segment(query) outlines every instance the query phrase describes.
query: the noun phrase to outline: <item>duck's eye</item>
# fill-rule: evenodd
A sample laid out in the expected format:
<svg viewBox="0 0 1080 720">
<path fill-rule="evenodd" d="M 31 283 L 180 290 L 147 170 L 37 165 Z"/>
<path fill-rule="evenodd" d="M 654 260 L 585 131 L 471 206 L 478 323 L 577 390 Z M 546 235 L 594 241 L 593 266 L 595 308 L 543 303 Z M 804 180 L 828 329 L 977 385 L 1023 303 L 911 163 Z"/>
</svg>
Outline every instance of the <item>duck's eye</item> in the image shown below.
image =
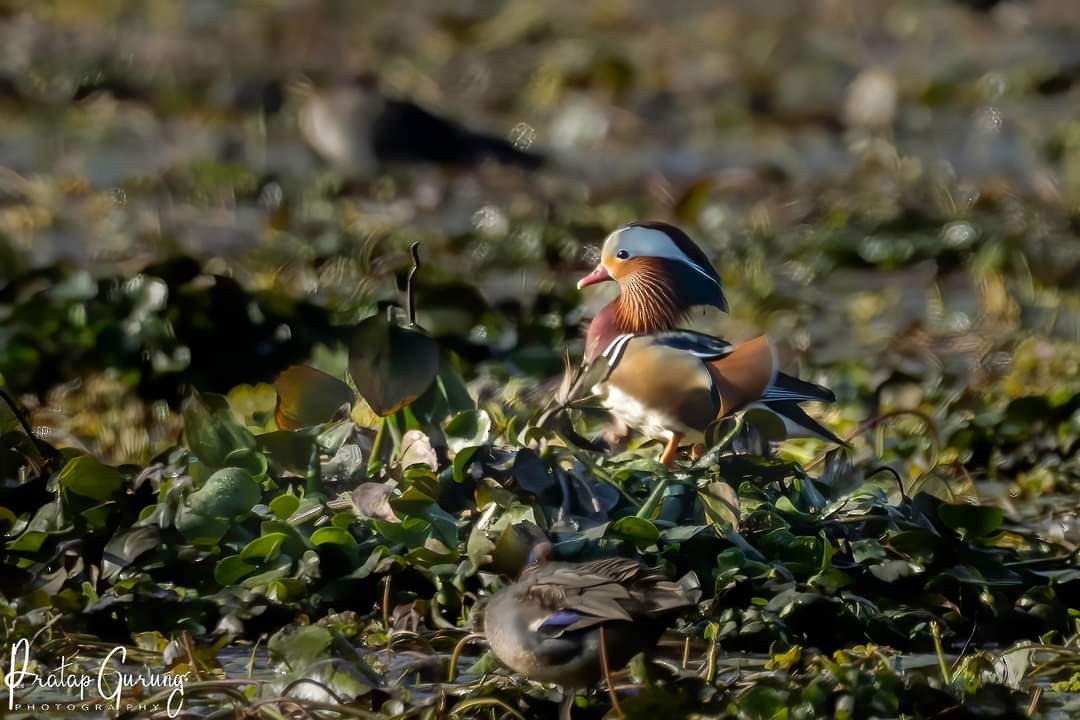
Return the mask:
<svg viewBox="0 0 1080 720">
<path fill-rule="evenodd" d="M 627 260 L 630 256 L 629 251 L 625 249 L 621 249 L 616 253 L 616 257 L 621 260 Z"/>
</svg>

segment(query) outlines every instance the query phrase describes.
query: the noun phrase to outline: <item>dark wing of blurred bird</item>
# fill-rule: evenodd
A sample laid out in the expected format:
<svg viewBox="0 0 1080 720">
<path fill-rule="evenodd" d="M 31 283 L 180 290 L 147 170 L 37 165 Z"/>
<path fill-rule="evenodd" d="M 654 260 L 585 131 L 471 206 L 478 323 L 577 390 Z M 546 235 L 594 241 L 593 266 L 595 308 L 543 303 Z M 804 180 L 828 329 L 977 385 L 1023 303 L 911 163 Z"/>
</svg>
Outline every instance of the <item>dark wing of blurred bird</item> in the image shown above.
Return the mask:
<svg viewBox="0 0 1080 720">
<path fill-rule="evenodd" d="M 326 161 L 361 179 L 371 178 L 387 163 L 429 163 L 447 166 L 468 167 L 489 160 L 533 170 L 544 163 L 544 156 L 515 146 L 507 140 L 468 128 L 454 121 L 435 114 L 406 99 L 390 98 L 384 95 L 371 78 L 361 77 L 320 90 L 302 82 L 291 85 L 301 94 L 299 122 L 301 131 L 309 146 Z"/>
</svg>

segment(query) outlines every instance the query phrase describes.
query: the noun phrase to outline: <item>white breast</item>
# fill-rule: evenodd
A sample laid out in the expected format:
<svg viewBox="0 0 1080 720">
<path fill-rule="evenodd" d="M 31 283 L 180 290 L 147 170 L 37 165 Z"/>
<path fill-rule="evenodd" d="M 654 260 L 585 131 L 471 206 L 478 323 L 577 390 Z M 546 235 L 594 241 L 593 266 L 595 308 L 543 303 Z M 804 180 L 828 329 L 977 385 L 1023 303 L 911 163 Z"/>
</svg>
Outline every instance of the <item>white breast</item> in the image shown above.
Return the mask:
<svg viewBox="0 0 1080 720">
<path fill-rule="evenodd" d="M 676 431 L 684 436 L 682 442 L 688 444 L 704 442 L 702 433 L 686 426 L 667 415 L 645 407 L 637 399 L 608 383 L 601 383 L 594 386 L 593 391 L 600 399 L 605 408 L 629 427 L 649 438 L 669 440 Z"/>
</svg>

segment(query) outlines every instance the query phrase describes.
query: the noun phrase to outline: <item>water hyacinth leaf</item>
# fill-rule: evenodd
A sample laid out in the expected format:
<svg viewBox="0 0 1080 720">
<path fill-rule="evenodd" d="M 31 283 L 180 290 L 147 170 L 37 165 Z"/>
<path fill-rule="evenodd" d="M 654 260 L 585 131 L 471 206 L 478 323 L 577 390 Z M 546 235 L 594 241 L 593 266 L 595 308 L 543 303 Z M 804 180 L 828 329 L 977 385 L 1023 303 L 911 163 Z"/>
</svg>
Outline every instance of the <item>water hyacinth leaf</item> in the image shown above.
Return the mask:
<svg viewBox="0 0 1080 720">
<path fill-rule="evenodd" d="M 220 560 L 215 564 L 214 573 L 214 580 L 223 588 L 237 583 L 257 570 L 257 562 L 250 562 L 237 555 L 231 555 Z"/>
<path fill-rule="evenodd" d="M 628 516 L 619 519 L 609 524 L 604 534 L 605 537 L 613 537 L 626 540 L 633 543 L 640 548 L 647 548 L 656 544 L 660 537 L 660 532 L 654 524 L 646 519 L 633 516 Z"/>
<path fill-rule="evenodd" d="M 526 491 L 535 495 L 540 495 L 554 485 L 556 481 L 550 469 L 539 457 L 534 451 L 528 448 L 523 448 L 517 452 L 511 470 L 511 474 L 518 485 Z"/>
<path fill-rule="evenodd" d="M 460 483 L 464 481 L 466 471 L 477 452 L 482 446 L 465 447 L 456 453 L 452 462 L 452 475 L 455 482 Z"/>
<path fill-rule="evenodd" d="M 403 469 L 419 465 L 425 466 L 433 470 L 438 469 L 438 457 L 427 434 L 419 430 L 409 430 L 402 437 L 400 458 L 399 463 Z"/>
<path fill-rule="evenodd" d="M 242 448 L 229 453 L 225 459 L 226 466 L 241 468 L 248 472 L 256 482 L 262 482 L 266 477 L 268 469 L 268 460 L 264 454 L 255 449 Z"/>
<path fill-rule="evenodd" d="M 567 473 L 568 485 L 577 504 L 589 518 L 595 521 L 603 521 L 607 519 L 607 514 L 618 502 L 619 498 L 618 491 L 612 486 L 603 482 L 597 482 L 579 473 Z M 556 472 L 564 472 L 560 469 Z"/>
<path fill-rule="evenodd" d="M 943 523 L 966 539 L 984 537 L 994 532 L 1001 526 L 1004 515 L 1002 508 L 961 504 L 943 504 L 938 507 L 938 516 Z"/>
<path fill-rule="evenodd" d="M 708 529 L 708 525 L 678 525 L 673 527 L 664 529 L 661 533 L 661 539 L 666 543 L 673 544 L 685 542 L 690 540 Z"/>
<path fill-rule="evenodd" d="M 488 413 L 482 410 L 470 410 L 455 415 L 446 425 L 444 429 L 447 439 L 447 444 L 450 450 L 456 453 L 468 447 L 484 446 L 489 440 L 492 426 L 492 421 Z"/>
<path fill-rule="evenodd" d="M 787 433 L 782 419 L 776 413 L 760 408 L 752 408 L 745 413 L 745 423 L 753 427 L 763 440 L 767 442 L 777 442 L 786 439 Z M 765 453 L 755 453 L 760 455 Z"/>
<path fill-rule="evenodd" d="M 88 528 L 99 530 L 109 528 L 109 519 L 117 505 L 115 501 L 107 501 L 81 511 L 79 514 Z"/>
<path fill-rule="evenodd" d="M 485 531 L 481 529 L 479 525 L 474 525 L 470 532 L 466 542 L 465 550 L 467 556 L 472 562 L 474 568 L 482 566 L 491 562 L 497 545 L 490 539 Z"/>
<path fill-rule="evenodd" d="M 850 546 L 853 558 L 856 563 L 863 563 L 868 560 L 882 560 L 886 558 L 887 554 L 884 548 L 878 540 L 871 538 L 850 541 Z"/>
<path fill-rule="evenodd" d="M 280 556 L 273 560 L 270 568 L 265 568 L 259 567 L 260 572 L 243 580 L 241 584 L 243 587 L 251 589 L 265 586 L 272 582 L 282 579 L 292 571 L 293 565 L 293 559 L 287 556 Z"/>
<path fill-rule="evenodd" d="M 429 521 L 436 536 L 444 543 L 451 547 L 457 546 L 458 532 L 456 519 L 437 504 L 433 503 L 425 509 L 423 516 Z"/>
<path fill-rule="evenodd" d="M 244 547 L 238 556 L 247 561 L 264 561 L 272 559 L 277 556 L 280 548 L 287 538 L 285 533 L 278 532 L 263 535 L 250 542 Z"/>
<path fill-rule="evenodd" d="M 782 690 L 763 685 L 757 685 L 751 687 L 738 697 L 736 706 L 736 717 L 740 720 L 785 720 L 788 716 L 788 693 Z"/>
<path fill-rule="evenodd" d="M 918 566 L 906 560 L 895 559 L 869 566 L 870 573 L 883 582 L 890 583 L 894 582 L 898 579 L 918 574 L 921 570 Z"/>
<path fill-rule="evenodd" d="M 217 471 L 209 477 L 205 484 L 189 496 L 187 505 L 191 512 L 208 516 L 216 516 L 229 518 L 246 513 L 261 500 L 261 490 L 258 484 L 245 469 L 234 467 L 228 467 Z"/>
<path fill-rule="evenodd" d="M 92 456 L 82 455 L 67 462 L 58 474 L 59 485 L 68 491 L 92 500 L 103 501 L 111 498 L 123 487 L 124 477 L 118 470 L 104 465 Z"/>
<path fill-rule="evenodd" d="M 279 533 L 286 536 L 279 550 L 293 557 L 301 557 L 312 551 L 308 538 L 298 530 L 296 526 L 281 520 L 272 519 L 262 522 L 260 532 L 264 535 Z"/>
<path fill-rule="evenodd" d="M 181 412 L 184 425 L 184 437 L 186 445 L 199 460 L 212 468 L 220 468 L 225 466 L 227 456 L 236 449 L 253 448 L 256 444 L 254 437 L 234 416 L 226 398 L 220 395 L 209 394 L 203 395 L 194 390 L 183 404 Z"/>
<path fill-rule="evenodd" d="M 274 417 L 277 427 L 283 430 L 290 430 L 317 425 L 327 422 L 344 406 L 351 406 L 356 396 L 346 383 L 324 372 L 308 366 L 294 365 L 282 372 L 274 382 L 277 398 Z"/>
<path fill-rule="evenodd" d="M 383 417 L 390 415 L 417 399 L 432 385 L 439 367 L 439 351 L 437 343 L 433 339 L 416 329 L 397 326 L 391 322 L 384 313 L 377 313 L 358 324 L 352 332 L 349 341 L 349 373 L 353 383 L 360 394 L 377 414 Z"/>
<path fill-rule="evenodd" d="M 273 499 L 269 504 L 270 512 L 278 518 L 284 520 L 290 517 L 300 505 L 300 498 L 294 495 L 288 494 L 283 494 Z"/>
<path fill-rule="evenodd" d="M 450 415 L 476 408 L 476 403 L 469 393 L 457 369 L 453 365 L 455 357 L 449 352 L 446 359 L 441 363 L 434 382 L 429 389 L 410 406 L 418 420 L 425 424 L 440 424 Z"/>
<path fill-rule="evenodd" d="M 18 518 L 10 509 L 2 506 L 0 506 L 0 532 L 5 532 L 16 524 Z"/>
<path fill-rule="evenodd" d="M 369 482 L 361 484 L 353 490 L 351 497 L 353 509 L 361 517 L 365 519 L 376 519 L 393 523 L 401 522 L 388 501 L 393 497 L 393 490 L 388 486 L 382 483 Z"/>
<path fill-rule="evenodd" d="M 359 559 L 357 542 L 350 532 L 344 529 L 330 526 L 325 526 L 316 530 L 311 536 L 311 543 L 317 547 L 330 546 L 344 553 L 351 561 L 355 562 Z"/>
<path fill-rule="evenodd" d="M 195 545 L 206 546 L 213 546 L 224 536 L 231 526 L 231 521 L 225 517 L 205 515 L 191 510 L 185 506 L 178 511 L 174 523 L 177 530 L 190 542 Z"/>
<path fill-rule="evenodd" d="M 333 639 L 331 632 L 324 627 L 317 625 L 306 625 L 302 626 L 289 626 L 271 636 L 268 646 L 275 659 L 285 663 L 293 672 L 303 672 L 309 665 L 325 659 Z"/>
<path fill-rule="evenodd" d="M 160 544 L 160 534 L 158 528 L 151 526 L 140 526 L 114 536 L 105 547 L 102 558 L 102 577 L 109 579 L 113 578 L 137 559 Z"/>
<path fill-rule="evenodd" d="M 710 524 L 718 524 L 738 531 L 740 517 L 740 502 L 737 490 L 727 483 L 722 481 L 715 481 L 707 484 L 700 492 L 706 518 Z"/>
<path fill-rule="evenodd" d="M 401 523 L 393 523 L 382 520 L 375 519 L 371 521 L 376 532 L 390 542 L 411 547 L 422 546 L 431 533 L 432 527 L 428 521 L 419 517 L 405 518 Z"/>
<path fill-rule="evenodd" d="M 309 435 L 290 431 L 277 431 L 262 434 L 257 437 L 258 446 L 267 456 L 269 461 L 279 468 L 295 475 L 303 477 L 318 466 L 318 454 L 315 438 Z"/>
</svg>

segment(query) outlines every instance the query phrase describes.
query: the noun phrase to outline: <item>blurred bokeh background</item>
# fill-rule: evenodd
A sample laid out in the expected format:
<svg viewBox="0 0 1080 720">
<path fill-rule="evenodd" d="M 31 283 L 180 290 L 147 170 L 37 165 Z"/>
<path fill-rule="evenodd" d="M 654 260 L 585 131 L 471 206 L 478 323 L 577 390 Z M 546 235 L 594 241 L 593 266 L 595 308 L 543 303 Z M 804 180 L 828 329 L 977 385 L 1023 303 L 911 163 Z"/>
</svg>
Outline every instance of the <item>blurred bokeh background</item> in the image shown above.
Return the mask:
<svg viewBox="0 0 1080 720">
<path fill-rule="evenodd" d="M 868 418 L 898 409 L 917 410 L 932 422 L 901 416 L 872 441 L 953 484 L 974 481 L 1006 498 L 1048 496 L 1080 479 L 1075 452 L 1080 434 L 1080 15 L 1073 0 L 759 0 L 654 2 L 650 0 L 381 2 L 337 0 L 7 0 L 0 5 L 0 378 L 33 409 L 34 421 L 53 443 L 86 446 L 114 461 L 144 461 L 175 440 L 176 404 L 186 385 L 233 394 L 265 414 L 267 381 L 291 362 L 306 360 L 340 374 L 343 328 L 400 296 L 411 241 L 421 241 L 420 322 L 457 354 L 475 392 L 511 412 L 528 412 L 528 392 L 560 370 L 564 346 L 579 350 L 580 326 L 603 299 L 573 289 L 607 232 L 632 218 L 666 219 L 684 227 L 713 257 L 730 291 L 733 337 L 764 330 L 787 346 L 794 368 L 835 388 L 841 401 L 823 417 L 844 434 Z M 319 151 L 301 125 L 303 107 L 355 76 L 396 108 L 416 106 L 548 158 L 542 167 L 384 160 L 361 174 Z M 428 136 L 402 121 L 396 147 L 424 146 Z"/>
</svg>

